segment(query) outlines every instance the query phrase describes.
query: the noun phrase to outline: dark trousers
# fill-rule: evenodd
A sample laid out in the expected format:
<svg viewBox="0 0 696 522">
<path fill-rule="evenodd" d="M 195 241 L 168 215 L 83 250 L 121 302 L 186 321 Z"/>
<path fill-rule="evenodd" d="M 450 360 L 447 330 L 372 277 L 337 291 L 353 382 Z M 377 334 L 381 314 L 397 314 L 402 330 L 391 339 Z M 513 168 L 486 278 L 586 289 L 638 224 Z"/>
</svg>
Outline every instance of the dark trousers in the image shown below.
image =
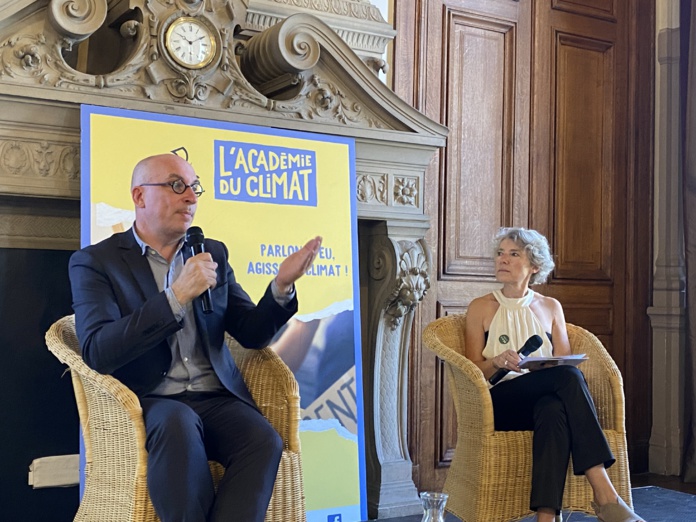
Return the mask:
<svg viewBox="0 0 696 522">
<path fill-rule="evenodd" d="M 141 398 L 146 432 L 146 448 L 148 452 L 148 487 L 155 510 L 162 522 L 263 521 L 273 489 L 282 451 L 282 439 L 258 410 L 228 393 L 199 393 L 187 392 L 173 396 Z M 226 468 L 216 495 L 207 460 L 215 460 Z"/>
<path fill-rule="evenodd" d="M 530 509 L 535 510 L 542 507 L 556 509 L 557 515 L 561 508 L 567 468 L 571 453 L 573 458 L 573 470 L 576 475 L 582 475 L 588 469 L 597 465 L 611 466 L 615 461 L 597 418 L 595 407 L 582 372 L 574 366 L 560 366 L 531 372 L 499 384 L 491 389 L 494 411 L 495 429 L 502 431 L 533 430 L 533 464 Z"/>
</svg>

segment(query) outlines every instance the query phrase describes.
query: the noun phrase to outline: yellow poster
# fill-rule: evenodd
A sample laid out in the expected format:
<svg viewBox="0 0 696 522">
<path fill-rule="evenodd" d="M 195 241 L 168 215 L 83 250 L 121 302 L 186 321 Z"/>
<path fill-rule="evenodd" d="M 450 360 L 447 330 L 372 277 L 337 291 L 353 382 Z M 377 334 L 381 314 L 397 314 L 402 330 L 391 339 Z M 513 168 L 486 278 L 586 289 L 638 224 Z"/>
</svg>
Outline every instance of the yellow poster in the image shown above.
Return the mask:
<svg viewBox="0 0 696 522">
<path fill-rule="evenodd" d="M 146 156 L 165 153 L 178 154 L 192 164 L 205 191 L 200 197 L 194 223 L 206 236 L 226 243 L 231 265 L 240 284 L 254 301 L 259 301 L 283 259 L 316 236 L 323 236 L 323 244 L 313 265 L 296 284 L 300 310 L 277 335 L 271 345 L 293 371 L 300 387 L 302 413 L 301 432 L 303 472 L 308 521 L 354 522 L 367 519 L 366 505 L 359 318 L 358 313 L 357 234 L 353 140 L 346 138 L 83 105 L 82 114 L 82 246 L 96 243 L 116 232 L 128 230 L 134 221 L 134 207 L 129 193 L 132 168 Z"/>
</svg>

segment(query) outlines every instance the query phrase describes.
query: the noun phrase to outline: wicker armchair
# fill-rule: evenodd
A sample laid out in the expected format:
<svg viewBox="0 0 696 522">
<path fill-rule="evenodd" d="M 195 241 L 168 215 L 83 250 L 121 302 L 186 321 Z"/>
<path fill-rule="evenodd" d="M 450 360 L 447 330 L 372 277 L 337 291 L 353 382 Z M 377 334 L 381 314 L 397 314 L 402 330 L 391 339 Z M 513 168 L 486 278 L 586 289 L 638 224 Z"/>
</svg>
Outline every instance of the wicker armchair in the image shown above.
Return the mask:
<svg viewBox="0 0 696 522">
<path fill-rule="evenodd" d="M 454 315 L 441 318 L 428 325 L 423 333 L 423 343 L 443 360 L 455 406 L 458 424 L 456 449 L 443 489 L 450 495 L 446 509 L 466 522 L 501 522 L 517 519 L 531 514 L 529 503 L 531 487 L 532 431 L 495 431 L 491 396 L 481 370 L 465 357 L 465 315 Z M 580 327 L 567 324 L 572 353 L 586 353 L 589 359 L 580 366 L 588 383 L 604 433 L 617 460 L 607 472 L 617 491 L 627 504 L 632 505 L 624 416 L 623 382 L 617 367 L 601 343 L 594 335 Z M 591 513 L 592 491 L 584 476 L 574 476 L 570 464 L 563 499 L 563 509 Z"/>
<path fill-rule="evenodd" d="M 85 489 L 75 521 L 102 522 L 154 522 L 159 520 L 151 503 L 146 483 L 147 455 L 145 448 L 145 432 L 140 403 L 135 394 L 115 378 L 97 373 L 86 365 L 81 357 L 75 330 L 74 316 L 67 316 L 54 323 L 46 334 L 47 347 L 58 359 L 70 367 L 85 446 Z M 251 393 L 258 406 L 284 440 L 284 449 L 271 501 L 265 518 L 266 522 L 302 522 L 306 521 L 300 452 L 299 429 L 300 414 L 298 385 L 289 369 L 271 349 L 245 350 L 228 337 L 228 345 Z M 216 485 L 225 470 L 217 462 L 211 462 L 211 471 Z"/>
</svg>

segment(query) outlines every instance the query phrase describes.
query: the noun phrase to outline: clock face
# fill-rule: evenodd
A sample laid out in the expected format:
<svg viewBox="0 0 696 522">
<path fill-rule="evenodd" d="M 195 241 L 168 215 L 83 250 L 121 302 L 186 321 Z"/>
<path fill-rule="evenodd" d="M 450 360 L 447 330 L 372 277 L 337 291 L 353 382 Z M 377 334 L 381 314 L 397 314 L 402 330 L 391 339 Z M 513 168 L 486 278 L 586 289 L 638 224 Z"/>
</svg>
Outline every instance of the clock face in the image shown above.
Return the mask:
<svg viewBox="0 0 696 522">
<path fill-rule="evenodd" d="M 165 38 L 165 45 L 172 59 L 183 67 L 194 69 L 202 68 L 210 64 L 215 56 L 216 48 L 216 41 L 211 29 L 203 22 L 195 18 L 189 17 L 182 17 L 175 20 L 168 28 Z"/>
</svg>

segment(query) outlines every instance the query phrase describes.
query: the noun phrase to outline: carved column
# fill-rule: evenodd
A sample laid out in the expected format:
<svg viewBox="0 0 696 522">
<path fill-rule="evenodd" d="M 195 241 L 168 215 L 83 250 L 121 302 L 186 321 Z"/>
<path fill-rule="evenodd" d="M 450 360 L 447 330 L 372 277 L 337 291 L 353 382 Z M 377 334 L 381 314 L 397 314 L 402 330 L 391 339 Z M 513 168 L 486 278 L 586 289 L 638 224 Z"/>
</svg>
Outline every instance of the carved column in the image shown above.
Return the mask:
<svg viewBox="0 0 696 522">
<path fill-rule="evenodd" d="M 648 309 L 653 332 L 653 419 L 649 453 L 649 468 L 652 473 L 680 475 L 684 428 L 684 365 L 686 334 L 685 329 L 685 264 L 683 252 L 683 231 L 681 193 L 681 139 L 679 81 L 679 28 L 662 28 L 658 34 L 656 80 L 656 136 L 655 159 L 655 261 L 653 287 L 653 306 Z M 679 10 L 678 2 L 673 2 L 677 15 Z"/>
<path fill-rule="evenodd" d="M 361 275 L 367 275 L 367 290 L 362 297 L 364 318 L 367 322 L 363 350 L 364 372 L 368 515 L 372 518 L 386 518 L 421 513 L 421 505 L 412 476 L 412 462 L 408 453 L 407 428 L 408 364 L 413 312 L 430 286 L 430 252 L 422 236 L 422 225 L 412 227 L 386 222 L 375 223 L 361 227 Z"/>
</svg>

